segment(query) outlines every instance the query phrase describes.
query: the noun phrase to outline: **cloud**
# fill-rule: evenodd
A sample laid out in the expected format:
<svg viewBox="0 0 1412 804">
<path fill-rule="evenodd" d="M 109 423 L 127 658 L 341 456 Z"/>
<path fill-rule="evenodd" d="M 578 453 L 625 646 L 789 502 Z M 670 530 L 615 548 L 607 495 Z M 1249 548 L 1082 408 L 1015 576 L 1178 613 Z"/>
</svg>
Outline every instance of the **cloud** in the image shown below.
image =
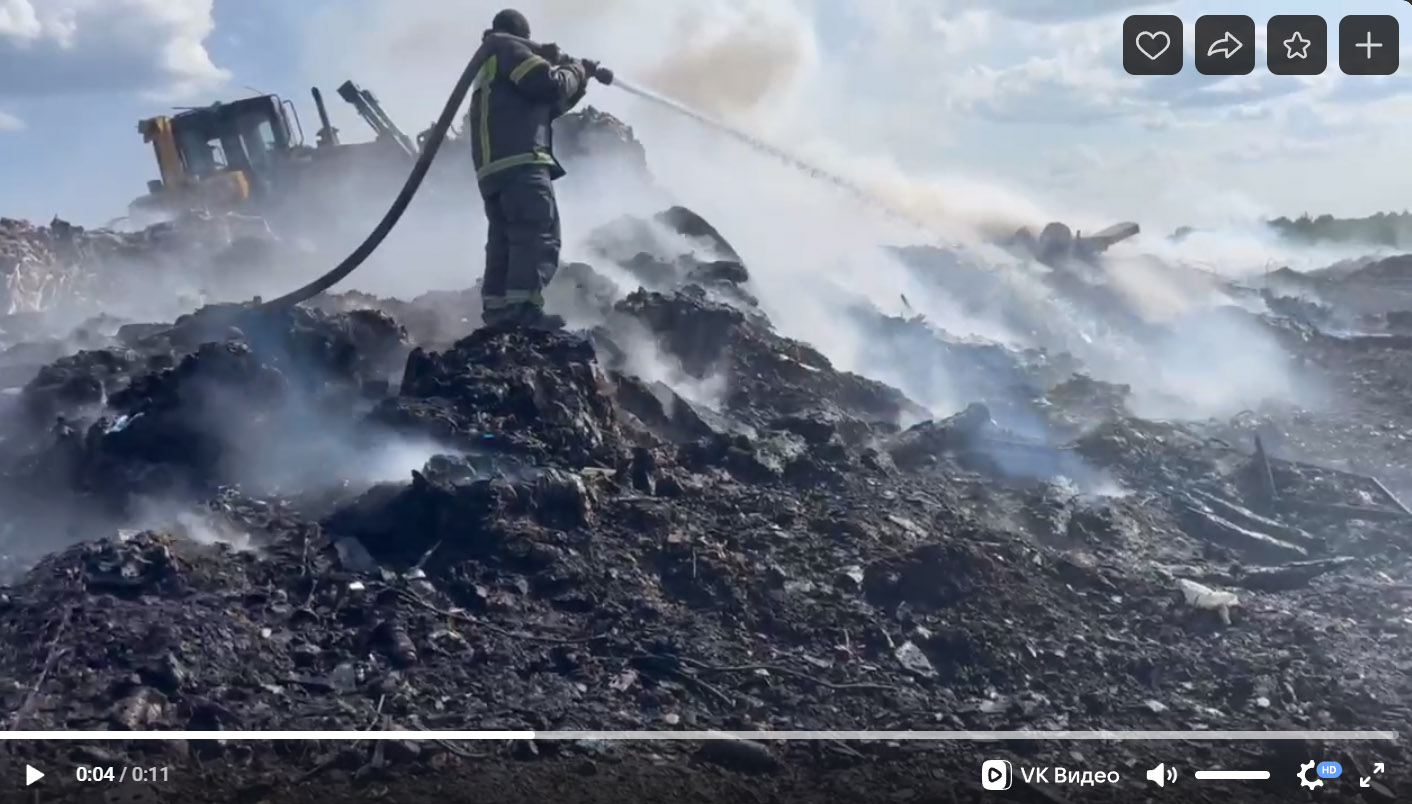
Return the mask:
<svg viewBox="0 0 1412 804">
<path fill-rule="evenodd" d="M 976 0 L 963 4 L 986 8 L 1011 18 L 1035 22 L 1059 22 L 1081 20 L 1112 15 L 1149 6 L 1170 4 L 1170 0 Z"/>
<path fill-rule="evenodd" d="M 1356 173 L 1361 157 L 1340 146 L 1364 137 L 1392 162 L 1410 149 L 1392 140 L 1404 81 L 1268 75 L 1262 67 L 1249 76 L 1202 76 L 1194 68 L 1190 40 L 1183 74 L 1151 78 L 1128 75 L 1121 67 L 1121 18 L 1131 12 L 1177 13 L 1190 23 L 1204 10 L 1191 0 L 713 0 L 687 4 L 632 0 L 521 0 L 538 37 L 557 41 L 571 52 L 600 59 L 625 79 L 646 84 L 854 177 L 876 175 L 875 165 L 924 185 L 942 181 L 951 207 L 968 205 L 974 194 L 946 182 L 1002 187 L 1033 202 L 1015 205 L 1027 215 L 1042 207 L 1065 219 L 1080 213 L 1182 222 L 1202 203 L 1183 193 L 1153 194 L 1178 163 L 1200 173 L 1200 185 L 1219 195 L 1225 182 L 1276 210 L 1336 203 L 1375 207 L 1401 195 L 1382 172 L 1372 184 L 1320 189 L 1291 182 L 1311 162 Z M 350 75 L 375 92 L 403 127 L 418 130 L 432 119 L 468 55 L 469 42 L 495 9 L 477 0 L 366 0 L 366 14 L 350 15 L 331 5 L 304 35 L 305 80 L 332 85 Z M 594 87 L 588 101 L 625 118 L 644 136 L 654 163 L 697 158 L 696 152 L 676 150 L 693 126 L 608 89 Z M 1064 164 L 1065 156 L 1081 145 L 1101 156 L 1101 165 Z M 747 183 L 756 178 L 748 161 L 737 173 L 717 172 L 720 180 Z M 1287 138 L 1300 140 L 1286 148 L 1256 146 Z M 1353 124 L 1360 115 L 1376 133 L 1359 133 Z"/>
<path fill-rule="evenodd" d="M 996 122 L 1019 123 L 1059 123 L 1084 125 L 1103 122 L 1139 109 L 1140 104 L 1131 82 L 1100 66 L 1090 53 L 1073 51 L 1054 57 L 1030 59 L 1018 65 L 1001 69 L 977 66 L 965 72 L 954 87 L 952 97 L 957 110 L 978 114 Z"/>
<path fill-rule="evenodd" d="M 1307 92 L 1316 84 L 1295 78 L 1258 73 L 1245 76 L 1219 77 L 1203 76 L 1191 68 L 1178 75 L 1146 78 L 1128 75 L 1121 67 L 1121 43 L 1110 20 L 1038 26 L 1028 31 L 1011 25 L 1005 36 L 1036 54 L 1016 63 L 994 66 L 979 62 L 959 72 L 948 92 L 955 110 L 977 114 L 991 121 L 1010 123 L 1089 125 L 1129 118 L 1150 130 L 1189 124 L 1207 124 L 1220 119 L 1247 121 L 1267 117 L 1270 101 Z"/>
<path fill-rule="evenodd" d="M 1338 81 L 1324 97 L 1327 102 L 1342 104 L 1369 104 L 1412 92 L 1412 87 L 1406 79 L 1395 76 L 1359 76 L 1352 79 L 1344 78 Z"/>
<path fill-rule="evenodd" d="M 137 91 L 154 98 L 172 99 L 208 91 L 223 84 L 231 75 L 214 63 L 204 44 L 214 29 L 213 0 L 0 0 L 0 97 L 27 97 L 75 93 Z"/>
<path fill-rule="evenodd" d="M 1215 152 L 1217 158 L 1234 163 L 1255 163 L 1286 159 L 1302 159 L 1317 158 L 1324 155 L 1325 148 L 1321 143 L 1305 140 L 1292 139 L 1272 140 L 1261 138 L 1252 138 Z"/>
<path fill-rule="evenodd" d="M 20 131 L 26 128 L 25 123 L 20 119 L 12 115 L 0 110 L 0 132 Z"/>
<path fill-rule="evenodd" d="M 1301 83 L 1284 80 L 1284 76 L 1261 75 L 1246 77 L 1250 80 L 1230 80 L 1214 82 L 1204 86 L 1181 87 L 1173 92 L 1157 92 L 1147 95 L 1150 99 L 1175 108 L 1210 108 L 1247 106 L 1306 91 L 1307 87 Z"/>
<path fill-rule="evenodd" d="M 816 61 L 815 38 L 806 4 L 792 0 L 725 0 L 697 5 L 626 0 L 587 3 L 576 0 L 524 0 L 516 5 L 529 17 L 536 38 L 557 42 L 572 54 L 597 59 L 623 76 L 719 114 L 748 115 L 795 90 Z M 478 0 L 424 0 L 416 3 L 370 0 L 366 13 L 353 18 L 335 5 L 310 20 L 305 53 L 312 80 L 329 81 L 346 74 L 360 75 L 388 106 L 398 109 L 416 106 L 424 118 L 440 101 L 478 42 L 480 29 L 488 25 L 494 8 Z M 465 21 L 465 25 L 447 26 L 447 19 Z"/>
</svg>

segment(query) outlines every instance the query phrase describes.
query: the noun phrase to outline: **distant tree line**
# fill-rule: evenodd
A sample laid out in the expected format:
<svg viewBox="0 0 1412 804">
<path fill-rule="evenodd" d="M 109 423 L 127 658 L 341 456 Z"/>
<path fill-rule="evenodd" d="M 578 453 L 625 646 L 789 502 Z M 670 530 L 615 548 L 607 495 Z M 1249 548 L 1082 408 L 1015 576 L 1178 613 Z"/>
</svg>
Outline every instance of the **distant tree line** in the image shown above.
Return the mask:
<svg viewBox="0 0 1412 804">
<path fill-rule="evenodd" d="M 1397 213 L 1381 212 L 1364 218 L 1336 218 L 1327 214 L 1315 217 L 1305 214 L 1295 219 L 1282 217 L 1269 221 L 1269 225 L 1286 238 L 1304 243 L 1331 242 L 1351 242 L 1395 248 L 1412 248 L 1412 214 L 1405 210 Z"/>
</svg>

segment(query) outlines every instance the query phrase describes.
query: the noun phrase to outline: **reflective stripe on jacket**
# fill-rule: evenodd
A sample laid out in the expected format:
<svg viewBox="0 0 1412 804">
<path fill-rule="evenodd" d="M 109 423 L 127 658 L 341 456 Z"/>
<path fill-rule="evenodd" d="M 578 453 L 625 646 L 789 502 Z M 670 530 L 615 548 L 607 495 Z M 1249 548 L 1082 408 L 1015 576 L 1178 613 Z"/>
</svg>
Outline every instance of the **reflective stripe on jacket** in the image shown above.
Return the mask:
<svg viewBox="0 0 1412 804">
<path fill-rule="evenodd" d="M 478 68 L 464 135 L 470 138 L 478 180 L 512 167 L 533 164 L 549 166 L 552 178 L 559 178 L 564 172 L 552 153 L 552 121 L 581 101 L 587 87 L 586 75 L 577 63 L 551 64 L 537 53 L 539 46 L 528 40 L 510 35 L 488 31 L 472 61 Z"/>
</svg>

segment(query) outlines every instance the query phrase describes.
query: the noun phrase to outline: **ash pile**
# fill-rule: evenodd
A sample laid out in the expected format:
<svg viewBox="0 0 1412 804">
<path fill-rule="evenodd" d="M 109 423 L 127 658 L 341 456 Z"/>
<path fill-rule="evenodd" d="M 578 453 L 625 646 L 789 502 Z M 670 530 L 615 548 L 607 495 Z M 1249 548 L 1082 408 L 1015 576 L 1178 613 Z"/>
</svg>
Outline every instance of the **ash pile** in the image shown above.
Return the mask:
<svg viewBox="0 0 1412 804">
<path fill-rule="evenodd" d="M 1406 339 L 1323 328 L 1310 317 L 1236 309 L 1315 369 L 1335 375 L 1359 404 L 1340 417 L 1263 411 L 1196 423 L 1137 417 L 1131 388 L 1089 376 L 1080 357 L 957 339 L 926 320 L 857 307 L 883 354 L 964 379 L 974 402 L 943 418 L 896 387 L 839 368 L 816 348 L 781 334 L 758 302 L 750 270 L 724 233 L 683 206 L 647 219 L 623 218 L 590 238 L 599 265 L 567 264 L 548 293 L 579 330 L 504 331 L 445 324 L 447 310 L 478 310 L 475 290 L 398 301 L 343 293 L 276 316 L 246 305 L 209 306 L 172 323 L 111 326 L 14 383 L 0 440 L 0 494 L 14 579 L 0 604 L 0 692 L 13 729 L 941 730 L 1398 730 L 1408 719 L 1412 584 L 1407 466 Z M 691 772 L 660 784 L 788 793 L 810 785 L 857 797 L 881 784 L 947 786 L 974 777 L 975 755 L 928 743 L 616 743 L 540 740 L 491 749 L 434 741 L 281 747 L 251 743 L 34 747 L 54 764 L 153 751 L 188 769 L 189 794 L 235 802 L 287 783 L 343 800 L 395 779 L 408 792 L 427 779 L 500 773 L 585 784 L 606 765 L 681 763 Z M 990 751 L 1028 763 L 1119 769 L 1127 781 L 1084 800 L 1188 800 L 1230 792 L 1149 788 L 1142 774 L 1158 762 L 1206 768 L 1210 749 L 1175 743 L 1039 741 Z M 1408 759 L 1397 743 L 1327 744 L 1274 741 L 1222 747 L 1218 763 L 1290 774 L 1315 754 L 1361 776 Z M 1381 776 L 1369 794 L 1391 802 L 1412 788 Z M 1249 788 L 1246 801 L 1287 801 L 1286 788 Z M 664 231 L 698 244 L 685 256 L 661 244 Z M 1012 426 L 1021 414 L 1043 423 L 1044 439 Z M 1033 784 L 1033 795 L 1060 802 L 1063 793 Z"/>
</svg>

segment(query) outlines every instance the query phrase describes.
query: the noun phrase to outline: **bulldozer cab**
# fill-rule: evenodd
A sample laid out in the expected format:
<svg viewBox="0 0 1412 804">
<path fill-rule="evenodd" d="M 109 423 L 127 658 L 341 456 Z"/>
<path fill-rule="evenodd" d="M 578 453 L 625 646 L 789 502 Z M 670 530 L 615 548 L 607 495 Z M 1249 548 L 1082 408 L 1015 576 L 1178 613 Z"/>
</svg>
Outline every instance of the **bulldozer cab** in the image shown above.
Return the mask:
<svg viewBox="0 0 1412 804">
<path fill-rule="evenodd" d="M 148 194 L 129 205 L 132 210 L 232 209 L 252 199 L 274 195 L 275 184 L 281 180 L 281 167 L 295 146 L 283 101 L 276 95 L 264 95 L 231 102 L 184 110 L 172 116 L 160 116 L 139 121 L 138 130 L 154 150 L 161 178 L 148 183 Z"/>
<path fill-rule="evenodd" d="M 197 181 L 228 171 L 241 171 L 249 177 L 252 191 L 266 189 L 278 161 L 291 147 L 291 132 L 278 96 L 265 95 L 181 112 L 171 118 L 172 138 L 186 174 Z"/>
</svg>

